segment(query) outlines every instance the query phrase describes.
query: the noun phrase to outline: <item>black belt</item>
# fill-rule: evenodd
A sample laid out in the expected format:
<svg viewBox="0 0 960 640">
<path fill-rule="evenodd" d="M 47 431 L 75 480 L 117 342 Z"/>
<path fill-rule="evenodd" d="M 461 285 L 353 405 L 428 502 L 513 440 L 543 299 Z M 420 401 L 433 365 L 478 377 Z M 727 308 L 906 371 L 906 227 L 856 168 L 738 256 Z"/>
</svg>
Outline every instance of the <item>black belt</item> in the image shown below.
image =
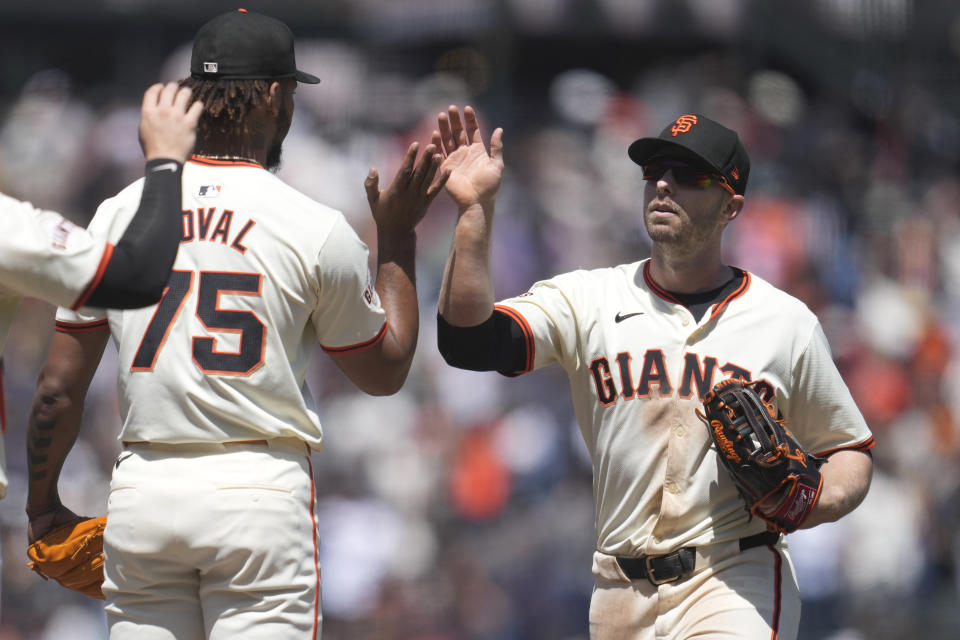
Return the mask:
<svg viewBox="0 0 960 640">
<path fill-rule="evenodd" d="M 617 562 L 627 577 L 631 580 L 648 579 L 654 586 L 683 579 L 695 569 L 696 552 L 694 547 L 686 547 L 670 553 L 658 556 L 645 556 L 638 558 L 616 556 Z M 780 534 L 772 532 L 764 532 L 739 539 L 739 548 L 740 552 L 756 547 L 775 544 L 779 541 Z"/>
</svg>

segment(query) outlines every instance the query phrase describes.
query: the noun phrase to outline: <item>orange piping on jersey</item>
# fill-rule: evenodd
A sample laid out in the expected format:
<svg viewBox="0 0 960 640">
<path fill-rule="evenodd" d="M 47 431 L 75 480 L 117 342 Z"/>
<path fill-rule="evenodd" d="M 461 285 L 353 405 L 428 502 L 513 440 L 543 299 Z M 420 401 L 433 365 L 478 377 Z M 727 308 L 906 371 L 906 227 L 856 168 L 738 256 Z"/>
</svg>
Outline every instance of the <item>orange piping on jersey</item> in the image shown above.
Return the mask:
<svg viewBox="0 0 960 640">
<path fill-rule="evenodd" d="M 643 264 L 643 274 L 644 280 L 648 287 L 658 296 L 668 301 L 676 304 L 680 304 L 679 300 L 678 300 L 654 281 L 650 275 L 650 267 L 651 261 L 649 260 Z"/>
<path fill-rule="evenodd" d="M 108 264 L 112 256 L 114 245 L 107 243 L 105 247 L 96 271 L 92 279 L 83 292 L 70 308 L 76 310 L 83 306 L 95 290 L 99 285 L 102 279 Z"/>
<path fill-rule="evenodd" d="M 728 306 L 730 302 L 744 294 L 750 286 L 751 278 L 749 272 L 734 268 L 737 271 L 743 276 L 740 286 L 722 301 L 714 306 L 714 309 L 710 317 L 711 320 L 717 316 Z"/>
<path fill-rule="evenodd" d="M 388 323 L 385 321 L 377 335 L 369 340 L 357 344 L 338 347 L 327 347 L 321 344 L 321 348 L 325 353 L 337 354 L 366 349 L 376 344 L 382 340 L 387 331 Z"/>
<path fill-rule="evenodd" d="M 872 448 L 876 444 L 874 439 L 872 436 L 863 442 L 851 445 L 839 447 L 821 452 L 818 452 L 814 455 L 821 457 L 827 457 L 839 451 L 847 450 L 866 451 Z"/>
<path fill-rule="evenodd" d="M 523 373 L 532 371 L 535 360 L 535 343 L 533 333 L 528 322 L 521 313 L 514 309 L 503 305 L 495 305 L 494 310 L 503 313 L 511 318 L 519 324 L 523 333 L 526 351 L 526 358 L 524 366 Z"/>
<path fill-rule="evenodd" d="M 314 601 L 313 606 L 313 619 L 312 640 L 317 640 L 319 627 L 320 611 L 320 595 L 321 589 L 320 576 L 319 553 L 317 542 L 317 521 L 315 509 L 316 503 L 315 482 L 310 453 L 309 448 L 306 456 L 310 478 L 310 484 L 311 492 L 309 505 L 312 525 L 312 530 L 314 553 L 314 568 L 316 576 Z"/>
<path fill-rule="evenodd" d="M 222 160 L 197 156 L 193 156 L 187 161 L 204 166 L 227 167 L 249 167 L 263 169 L 263 168 L 260 164 L 253 162 L 233 160 Z"/>
<path fill-rule="evenodd" d="M 782 556 L 777 548 L 773 545 L 767 545 L 767 548 L 774 554 L 775 560 L 775 570 L 774 608 L 771 623 L 771 631 L 770 640 L 777 640 L 779 637 L 779 626 L 782 604 L 782 565 L 783 561 Z"/>
<path fill-rule="evenodd" d="M 751 278 L 750 273 L 734 267 L 739 273 L 743 274 L 743 279 L 739 287 L 726 298 L 715 306 L 710 318 L 711 320 L 722 312 L 731 301 L 743 295 L 749 287 L 751 282 Z M 683 304 L 653 280 L 650 274 L 650 262 L 649 260 L 643 264 L 643 274 L 644 280 L 648 287 L 659 297 L 676 304 Z"/>
<path fill-rule="evenodd" d="M 78 333 L 98 330 L 108 326 L 108 320 L 106 319 L 99 320 L 87 323 L 72 323 L 61 321 L 56 321 L 54 330 L 65 333 Z"/>
</svg>

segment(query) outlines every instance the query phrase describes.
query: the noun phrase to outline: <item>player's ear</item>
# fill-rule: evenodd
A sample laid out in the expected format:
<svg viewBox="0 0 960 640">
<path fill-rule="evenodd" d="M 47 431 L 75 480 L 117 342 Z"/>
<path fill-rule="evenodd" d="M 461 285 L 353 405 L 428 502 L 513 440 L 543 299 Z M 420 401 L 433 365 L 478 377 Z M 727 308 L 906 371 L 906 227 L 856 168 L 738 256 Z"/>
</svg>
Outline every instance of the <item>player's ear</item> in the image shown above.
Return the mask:
<svg viewBox="0 0 960 640">
<path fill-rule="evenodd" d="M 276 81 L 272 81 L 268 89 L 268 102 L 272 115 L 276 116 L 279 115 L 282 96 L 282 89 L 280 83 Z"/>
<path fill-rule="evenodd" d="M 733 220 L 738 216 L 742 209 L 745 201 L 742 195 L 737 194 L 730 197 L 724 206 L 723 212 L 723 216 L 726 222 L 729 222 Z"/>
</svg>

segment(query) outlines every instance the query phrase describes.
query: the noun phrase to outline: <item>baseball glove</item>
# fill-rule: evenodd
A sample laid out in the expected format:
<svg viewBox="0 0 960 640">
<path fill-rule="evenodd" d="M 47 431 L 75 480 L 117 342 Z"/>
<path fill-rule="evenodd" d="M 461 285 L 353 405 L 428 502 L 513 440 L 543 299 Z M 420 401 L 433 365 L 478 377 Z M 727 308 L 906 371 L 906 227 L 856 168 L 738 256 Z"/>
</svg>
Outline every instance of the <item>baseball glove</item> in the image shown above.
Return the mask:
<svg viewBox="0 0 960 640">
<path fill-rule="evenodd" d="M 106 516 L 77 521 L 57 527 L 29 545 L 27 552 L 31 560 L 27 565 L 44 579 L 53 578 L 63 586 L 93 598 L 104 599 L 101 587 L 104 577 L 103 533 L 106 525 Z"/>
<path fill-rule="evenodd" d="M 777 416 L 775 406 L 764 401 L 753 388 L 755 382 L 744 382 L 738 379 L 724 379 L 713 387 L 703 400 L 704 411 L 696 411 L 706 423 L 721 460 L 746 504 L 749 513 L 766 521 L 768 529 L 780 533 L 796 531 L 816 505 L 822 486 L 822 477 L 818 467 L 826 460 L 805 452 Z"/>
</svg>

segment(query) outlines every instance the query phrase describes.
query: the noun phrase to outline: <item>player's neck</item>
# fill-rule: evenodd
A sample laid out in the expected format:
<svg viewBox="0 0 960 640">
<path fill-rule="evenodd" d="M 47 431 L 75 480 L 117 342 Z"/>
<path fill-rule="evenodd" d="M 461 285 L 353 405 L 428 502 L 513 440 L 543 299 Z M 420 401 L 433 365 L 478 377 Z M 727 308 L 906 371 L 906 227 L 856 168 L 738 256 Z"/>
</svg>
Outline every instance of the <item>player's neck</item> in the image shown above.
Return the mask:
<svg viewBox="0 0 960 640">
<path fill-rule="evenodd" d="M 711 290 L 723 285 L 731 276 L 731 269 L 720 260 L 719 252 L 705 252 L 700 254 L 680 257 L 670 255 L 655 246 L 651 257 L 650 276 L 659 286 L 669 291 L 679 293 L 694 293 Z"/>
<path fill-rule="evenodd" d="M 257 163 L 263 165 L 266 158 L 266 153 L 258 151 L 245 144 L 236 142 L 219 144 L 211 143 L 209 141 L 202 145 L 198 144 L 194 152 L 194 155 L 210 159 Z"/>
<path fill-rule="evenodd" d="M 255 113 L 250 113 L 237 132 L 209 132 L 197 140 L 195 151 L 195 155 L 215 159 L 254 162 L 265 166 L 274 137 L 276 123 Z"/>
</svg>

